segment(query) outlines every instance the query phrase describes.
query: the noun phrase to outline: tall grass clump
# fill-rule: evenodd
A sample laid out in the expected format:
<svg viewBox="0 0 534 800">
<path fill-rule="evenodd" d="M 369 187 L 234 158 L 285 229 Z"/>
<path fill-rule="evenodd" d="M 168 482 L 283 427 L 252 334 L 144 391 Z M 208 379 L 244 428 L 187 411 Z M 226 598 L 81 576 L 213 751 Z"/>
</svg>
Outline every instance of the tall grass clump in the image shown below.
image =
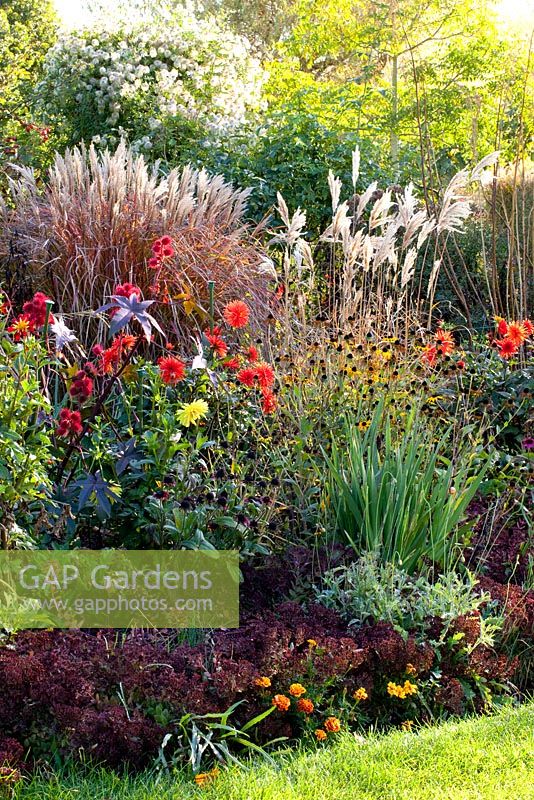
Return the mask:
<svg viewBox="0 0 534 800">
<path fill-rule="evenodd" d="M 473 444 L 451 446 L 451 436 L 446 433 L 439 438 L 418 415 L 415 408 L 409 412 L 402 430 L 396 429 L 380 403 L 376 408 L 367 430 L 363 431 L 346 415 L 342 424 L 341 437 L 336 437 L 326 461 L 324 505 L 326 518 L 325 526 L 335 539 L 348 542 L 357 554 L 368 552 L 378 554 L 382 562 L 396 562 L 411 575 L 426 562 L 436 563 L 443 569 L 449 569 L 459 557 L 459 545 L 465 532 L 460 523 L 485 474 L 487 462 Z"/>
<path fill-rule="evenodd" d="M 332 220 L 316 243 L 306 241 L 306 212 L 299 207 L 291 214 L 282 196 L 278 195 L 277 211 L 283 223 L 273 237 L 273 244 L 282 245 L 280 259 L 285 291 L 282 302 L 286 319 L 293 318 L 297 323 L 292 332 L 305 339 L 311 320 L 327 319 L 334 330 L 346 332 L 349 328 L 364 335 L 403 337 L 405 341 L 423 322 L 430 327 L 434 308 L 436 287 L 443 264 L 449 235 L 462 232 L 466 220 L 471 214 L 469 187 L 480 182 L 487 168 L 493 165 L 498 154 L 490 154 L 470 170 L 466 169 L 455 175 L 432 208 L 425 206 L 416 195 L 413 184 L 406 187 L 395 186 L 382 190 L 374 181 L 363 191 L 356 193 L 359 170 L 360 155 L 357 149 L 353 154 L 352 186 L 346 199 L 342 199 L 342 182 L 330 171 L 328 179 L 332 203 Z"/>
<path fill-rule="evenodd" d="M 122 142 L 115 152 L 98 153 L 93 147 L 68 149 L 64 156 L 57 154 L 45 184 L 41 185 L 32 169 L 18 167 L 18 178 L 11 180 L 11 202 L 0 205 L 0 257 L 6 262 L 12 254 L 23 260 L 37 287 L 55 297 L 61 313 L 76 316 L 100 305 L 103 297 L 111 295 L 115 284 L 130 282 L 140 287 L 147 299 L 154 274 L 147 266 L 153 241 L 165 234 L 172 237 L 175 254 L 172 266 L 170 294 L 177 302 L 170 303 L 175 335 L 185 337 L 194 327 L 205 323 L 209 305 L 209 281 L 216 281 L 216 311 L 235 298 L 249 298 L 254 322 L 260 323 L 268 312 L 269 265 L 252 231 L 248 230 L 244 220 L 248 191 L 235 189 L 220 176 L 211 176 L 188 166 L 161 176 L 157 165 L 149 166 Z"/>
</svg>

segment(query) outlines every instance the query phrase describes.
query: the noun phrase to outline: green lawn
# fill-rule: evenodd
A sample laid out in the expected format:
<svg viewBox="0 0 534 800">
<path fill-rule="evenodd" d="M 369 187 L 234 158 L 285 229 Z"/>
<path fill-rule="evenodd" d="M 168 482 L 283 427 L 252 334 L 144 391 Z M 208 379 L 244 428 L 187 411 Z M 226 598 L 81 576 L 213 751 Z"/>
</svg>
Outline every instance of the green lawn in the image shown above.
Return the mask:
<svg viewBox="0 0 534 800">
<path fill-rule="evenodd" d="M 496 716 L 449 723 L 415 733 L 394 732 L 388 735 L 359 741 L 348 735 L 340 737 L 335 745 L 309 753 L 303 752 L 279 757 L 280 770 L 263 764 L 248 770 L 225 770 L 212 786 L 200 789 L 184 778 L 157 778 L 146 774 L 135 778 L 121 778 L 102 770 L 83 778 L 74 771 L 48 782 L 36 779 L 15 795 L 21 800 L 178 800 L 197 797 L 245 800 L 534 800 L 534 702 L 517 710 L 508 710 Z"/>
</svg>

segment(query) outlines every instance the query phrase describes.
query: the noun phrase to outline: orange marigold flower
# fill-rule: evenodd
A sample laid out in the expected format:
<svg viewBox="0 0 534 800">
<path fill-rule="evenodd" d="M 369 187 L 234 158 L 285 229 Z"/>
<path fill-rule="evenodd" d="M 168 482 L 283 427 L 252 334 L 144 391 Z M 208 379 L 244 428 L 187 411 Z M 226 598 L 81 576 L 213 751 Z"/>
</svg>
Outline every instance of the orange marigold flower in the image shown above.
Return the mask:
<svg viewBox="0 0 534 800">
<path fill-rule="evenodd" d="M 160 358 L 158 362 L 161 376 L 164 383 L 168 385 L 175 385 L 184 379 L 185 375 L 185 364 L 179 359 L 172 356 Z"/>
<path fill-rule="evenodd" d="M 223 315 L 226 322 L 233 328 L 245 328 L 249 321 L 250 313 L 248 306 L 242 301 L 236 300 L 227 304 L 223 311 Z"/>
<path fill-rule="evenodd" d="M 523 320 L 522 324 L 529 338 L 533 336 L 534 334 L 534 324 L 530 319 L 527 319 Z"/>
<path fill-rule="evenodd" d="M 455 345 L 454 337 L 450 331 L 443 330 L 442 328 L 438 328 L 435 334 L 436 348 L 437 353 L 444 356 L 449 355 L 454 351 Z"/>
<path fill-rule="evenodd" d="M 327 736 L 326 732 L 322 729 L 316 729 L 315 731 L 315 735 L 318 741 L 324 741 L 327 737 Z"/>
<path fill-rule="evenodd" d="M 325 721 L 324 726 L 327 731 L 331 733 L 336 733 L 340 731 L 341 727 L 341 723 L 338 718 L 331 716 Z"/>
<path fill-rule="evenodd" d="M 255 365 L 256 376 L 258 380 L 259 384 L 262 389 L 267 389 L 271 388 L 274 382 L 275 378 L 274 370 L 268 363 L 263 362 Z"/>
<path fill-rule="evenodd" d="M 499 350 L 500 356 L 507 359 L 513 357 L 518 351 L 518 345 L 516 344 L 510 339 L 507 337 L 501 340 L 495 340 L 495 344 Z"/>
<path fill-rule="evenodd" d="M 407 663 L 405 672 L 409 675 L 415 676 L 417 674 L 417 670 L 416 669 L 412 663 Z"/>
<path fill-rule="evenodd" d="M 294 697 L 300 697 L 306 693 L 306 688 L 299 683 L 292 683 L 289 689 L 289 693 Z"/>
<path fill-rule="evenodd" d="M 273 697 L 272 702 L 273 705 L 276 706 L 279 711 L 286 712 L 290 707 L 290 699 L 286 696 L 278 694 Z"/>
<path fill-rule="evenodd" d="M 300 698 L 297 703 L 297 710 L 306 714 L 311 714 L 314 710 L 314 705 L 312 701 L 306 698 Z"/>
<path fill-rule="evenodd" d="M 368 694 L 365 688 L 363 687 L 359 687 L 361 688 L 356 689 L 354 693 L 353 694 L 353 698 L 358 701 L 363 701 L 368 699 Z"/>
<path fill-rule="evenodd" d="M 268 688 L 271 686 L 271 682 L 270 678 L 266 676 L 258 677 L 255 681 L 255 685 L 260 687 L 263 688 Z"/>
<path fill-rule="evenodd" d="M 506 338 L 513 342 L 515 345 L 520 346 L 527 340 L 528 336 L 527 330 L 525 328 L 523 323 L 515 321 L 509 323 Z"/>
<path fill-rule="evenodd" d="M 256 377 L 256 372 L 255 368 L 249 367 L 245 367 L 238 372 L 236 376 L 237 380 L 241 383 L 250 388 L 254 385 Z"/>
</svg>

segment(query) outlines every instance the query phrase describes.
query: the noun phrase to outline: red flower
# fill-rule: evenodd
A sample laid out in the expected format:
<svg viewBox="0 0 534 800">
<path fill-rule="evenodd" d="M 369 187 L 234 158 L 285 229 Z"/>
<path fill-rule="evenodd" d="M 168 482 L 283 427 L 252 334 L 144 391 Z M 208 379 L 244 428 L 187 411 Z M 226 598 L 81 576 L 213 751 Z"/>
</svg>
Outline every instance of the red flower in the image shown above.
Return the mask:
<svg viewBox="0 0 534 800">
<path fill-rule="evenodd" d="M 454 351 L 455 345 L 454 339 L 452 333 L 441 328 L 438 328 L 435 334 L 436 348 L 437 353 L 444 356 L 449 355 Z"/>
<path fill-rule="evenodd" d="M 436 362 L 437 358 L 437 350 L 436 346 L 432 345 L 427 345 L 424 350 L 422 357 L 422 360 L 427 362 L 430 367 L 434 366 Z"/>
<path fill-rule="evenodd" d="M 185 375 L 185 364 L 179 359 L 172 356 L 160 358 L 158 362 L 161 376 L 164 383 L 168 385 L 175 385 L 184 379 Z"/>
<path fill-rule="evenodd" d="M 250 314 L 248 306 L 242 301 L 237 300 L 227 304 L 223 312 L 224 319 L 232 328 L 244 328 L 248 323 Z"/>
<path fill-rule="evenodd" d="M 276 410 L 277 406 L 277 401 L 276 397 L 273 392 L 268 389 L 262 391 L 262 409 L 265 414 L 271 414 Z"/>
<path fill-rule="evenodd" d="M 36 292 L 32 300 L 24 303 L 22 310 L 24 315 L 32 322 L 35 328 L 43 327 L 45 323 L 47 310 L 46 309 L 46 302 L 50 300 L 43 292 Z M 49 318 L 49 322 L 54 324 L 54 318 L 50 313 Z"/>
<path fill-rule="evenodd" d="M 130 283 L 124 283 L 116 286 L 113 293 L 114 295 L 129 298 L 133 294 L 137 296 L 138 300 L 140 300 L 142 296 L 142 293 L 140 288 Z"/>
<path fill-rule="evenodd" d="M 171 257 L 174 255 L 174 249 L 171 245 L 167 245 L 162 248 L 162 257 L 166 258 Z"/>
<path fill-rule="evenodd" d="M 458 362 L 457 360 L 457 365 L 458 369 L 462 370 L 465 369 L 466 364 L 464 360 L 459 360 Z"/>
<path fill-rule="evenodd" d="M 525 319 L 522 323 L 523 327 L 524 328 L 526 332 L 528 337 L 532 337 L 534 333 L 534 326 L 533 322 L 529 319 Z"/>
<path fill-rule="evenodd" d="M 495 341 L 495 345 L 499 348 L 499 353 L 502 357 L 507 359 L 512 357 L 517 354 L 518 349 L 518 345 L 508 338 L 503 338 L 505 339 Z"/>
<path fill-rule="evenodd" d="M 259 384 L 262 389 L 269 389 L 273 385 L 275 378 L 274 369 L 268 364 L 263 362 L 255 366 L 256 377 L 258 380 Z"/>
<path fill-rule="evenodd" d="M 79 370 L 73 380 L 69 391 L 71 396 L 81 402 L 87 400 L 91 395 L 93 391 L 93 380 L 88 376 L 84 370 Z"/>
<path fill-rule="evenodd" d="M 497 325 L 497 329 L 498 335 L 503 336 L 505 336 L 508 332 L 508 324 L 505 319 L 500 317 L 496 317 Z"/>
<path fill-rule="evenodd" d="M 19 341 L 35 331 L 35 327 L 31 319 L 26 314 L 22 314 L 17 317 L 7 329 L 7 332 L 12 333 L 15 341 Z"/>
<path fill-rule="evenodd" d="M 248 387 L 253 387 L 256 379 L 256 369 L 249 367 L 245 367 L 238 372 L 236 376 L 237 380 L 244 385 Z"/>
<path fill-rule="evenodd" d="M 164 235 L 159 240 L 162 246 L 162 247 L 166 247 L 172 245 L 172 240 L 170 236 L 166 235 Z"/>
<path fill-rule="evenodd" d="M 259 355 L 258 356 L 258 351 L 255 346 L 250 346 L 247 350 L 247 359 L 250 363 L 254 363 L 258 361 Z"/>
<path fill-rule="evenodd" d="M 147 263 L 149 268 L 154 269 L 155 269 L 159 268 L 161 264 L 161 260 L 157 257 L 153 257 L 149 259 Z"/>
<path fill-rule="evenodd" d="M 9 299 L 0 291 L 0 314 L 7 314 L 11 308 L 11 304 Z"/>
<path fill-rule="evenodd" d="M 154 255 L 159 256 L 161 255 L 163 246 L 161 240 L 159 239 L 153 243 L 152 248 L 151 248 Z"/>
<path fill-rule="evenodd" d="M 527 330 L 522 323 L 514 321 L 509 323 L 508 328 L 507 334 L 505 338 L 510 339 L 515 345 L 520 346 L 527 340 L 528 336 Z"/>
<path fill-rule="evenodd" d="M 235 356 L 225 361 L 224 360 L 223 366 L 231 370 L 238 370 L 240 367 L 240 362 L 239 358 Z"/>
<path fill-rule="evenodd" d="M 214 350 L 219 358 L 224 358 L 228 351 L 228 346 L 220 335 L 221 331 L 220 327 L 214 327 L 211 331 L 207 328 L 204 332 L 204 335 L 210 345 Z"/>
<path fill-rule="evenodd" d="M 56 429 L 56 435 L 62 437 L 66 438 L 75 436 L 81 433 L 83 429 L 80 411 L 72 411 L 64 407 L 59 414 L 59 423 Z"/>
</svg>

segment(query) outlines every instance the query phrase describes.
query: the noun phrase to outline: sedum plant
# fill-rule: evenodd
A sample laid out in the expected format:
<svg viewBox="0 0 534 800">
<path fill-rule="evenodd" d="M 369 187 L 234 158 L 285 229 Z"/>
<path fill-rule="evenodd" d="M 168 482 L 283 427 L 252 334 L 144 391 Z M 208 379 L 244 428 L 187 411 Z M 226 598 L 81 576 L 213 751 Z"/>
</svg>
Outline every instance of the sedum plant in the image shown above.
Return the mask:
<svg viewBox="0 0 534 800">
<path fill-rule="evenodd" d="M 330 456 L 326 454 L 326 469 L 324 494 L 325 526 L 339 540 L 348 541 L 357 553 L 376 552 L 383 562 L 396 562 L 411 575 L 427 560 L 448 567 L 455 561 L 464 530 L 461 525 L 465 511 L 481 483 L 487 468 L 487 461 L 475 446 L 468 443 L 451 447 L 450 434 L 446 433 L 436 440 L 436 434 L 418 417 L 416 406 L 406 415 L 403 430 L 397 430 L 381 401 L 377 406 L 367 429 L 363 430 L 347 414 L 342 421 L 341 437 L 334 439 Z"/>
</svg>

